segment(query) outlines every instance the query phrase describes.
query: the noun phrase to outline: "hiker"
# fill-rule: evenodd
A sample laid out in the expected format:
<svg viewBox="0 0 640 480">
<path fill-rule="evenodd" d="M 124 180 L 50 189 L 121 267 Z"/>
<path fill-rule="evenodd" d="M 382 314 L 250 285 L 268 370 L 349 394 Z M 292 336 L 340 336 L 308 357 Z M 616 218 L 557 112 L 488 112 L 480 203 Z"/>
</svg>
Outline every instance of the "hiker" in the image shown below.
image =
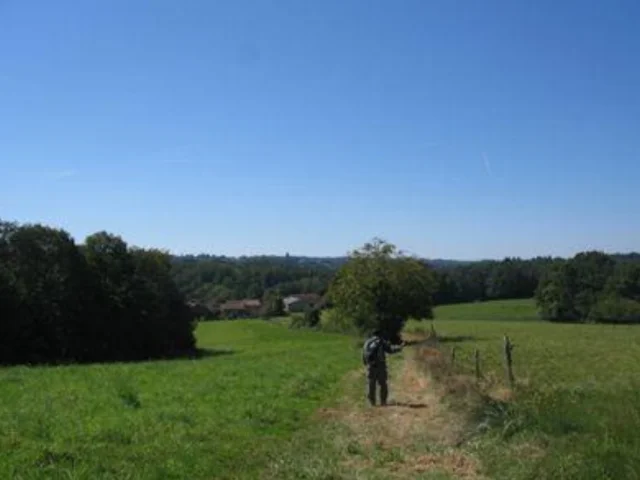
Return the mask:
<svg viewBox="0 0 640 480">
<path fill-rule="evenodd" d="M 363 348 L 363 364 L 367 368 L 368 390 L 368 398 L 371 405 L 375 407 L 376 401 L 376 388 L 379 383 L 380 389 L 380 403 L 383 407 L 387 404 L 388 392 L 387 376 L 386 355 L 396 353 L 402 350 L 404 342 L 400 346 L 395 346 L 385 339 L 381 331 L 378 329 L 374 331 L 372 336 L 365 341 Z"/>
</svg>

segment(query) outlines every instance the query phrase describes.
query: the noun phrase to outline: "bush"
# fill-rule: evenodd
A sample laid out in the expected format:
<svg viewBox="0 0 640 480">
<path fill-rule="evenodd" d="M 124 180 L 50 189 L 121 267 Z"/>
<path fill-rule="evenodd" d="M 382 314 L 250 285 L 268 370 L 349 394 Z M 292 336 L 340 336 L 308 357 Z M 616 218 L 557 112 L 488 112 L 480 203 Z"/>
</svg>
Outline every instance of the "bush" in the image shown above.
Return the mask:
<svg viewBox="0 0 640 480">
<path fill-rule="evenodd" d="M 320 311 L 314 308 L 310 308 L 303 313 L 295 313 L 291 315 L 291 320 L 289 324 L 290 328 L 318 328 L 320 323 Z"/>
<path fill-rule="evenodd" d="M 318 326 L 320 322 L 320 311 L 314 308 L 310 308 L 306 310 L 304 314 L 305 318 L 305 323 L 314 328 Z"/>
<path fill-rule="evenodd" d="M 320 326 L 322 330 L 334 333 L 357 334 L 358 332 L 352 319 L 335 308 L 323 310 L 321 317 Z"/>
<path fill-rule="evenodd" d="M 634 300 L 621 297 L 608 297 L 599 301 L 590 312 L 588 320 L 594 323 L 640 323 L 640 302 Z"/>
<path fill-rule="evenodd" d="M 263 299 L 263 306 L 261 309 L 261 317 L 266 320 L 276 317 L 280 317 L 285 315 L 284 306 L 283 300 L 281 296 L 276 294 L 267 296 Z"/>
<path fill-rule="evenodd" d="M 290 316 L 289 328 L 309 328 L 309 325 L 308 325 L 305 317 L 304 314 L 300 313 L 295 313 Z"/>
</svg>

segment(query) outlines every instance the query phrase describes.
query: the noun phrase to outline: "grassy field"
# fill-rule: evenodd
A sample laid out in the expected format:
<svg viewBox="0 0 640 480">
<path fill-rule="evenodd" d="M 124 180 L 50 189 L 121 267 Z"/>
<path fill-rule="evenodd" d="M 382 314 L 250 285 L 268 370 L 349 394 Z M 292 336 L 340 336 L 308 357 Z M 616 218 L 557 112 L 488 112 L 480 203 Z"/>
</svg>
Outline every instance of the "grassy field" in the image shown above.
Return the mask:
<svg viewBox="0 0 640 480">
<path fill-rule="evenodd" d="M 197 360 L 63 367 L 16 367 L 0 369 L 0 479 L 173 479 L 258 478 L 279 447 L 326 399 L 334 396 L 339 379 L 358 364 L 351 339 L 335 335 L 293 331 L 261 321 L 202 323 L 197 333 L 200 347 L 209 349 L 209 357 Z"/>
<path fill-rule="evenodd" d="M 539 321 L 534 302 L 532 299 L 517 300 L 493 301 L 440 306 L 435 308 L 435 315 L 438 320 L 455 320 L 460 321 L 465 320 L 510 321 Z"/>
<path fill-rule="evenodd" d="M 247 321 L 203 323 L 197 331 L 199 346 L 209 352 L 203 359 L 104 365 L 52 367 L 14 367 L 0 369 L 0 478 L 15 479 L 354 479 L 410 478 L 415 479 L 484 478 L 501 479 L 632 479 L 640 477 L 640 387 L 636 372 L 640 357 L 640 329 L 629 326 L 561 325 L 537 321 L 532 301 L 511 301 L 437 307 L 434 323 L 445 359 L 456 346 L 456 378 L 472 387 L 473 353 L 477 347 L 481 356 L 483 397 L 460 395 L 460 388 L 440 385 L 420 368 L 420 345 L 407 348 L 391 360 L 391 398 L 396 404 L 384 409 L 370 409 L 364 404 L 364 385 L 357 341 L 344 335 L 287 329 L 283 322 Z M 514 343 L 514 371 L 518 385 L 513 393 L 503 388 L 502 335 L 508 334 Z M 416 337 L 429 329 L 430 323 L 409 322 L 406 331 Z"/>
<path fill-rule="evenodd" d="M 458 370 L 471 376 L 474 371 L 473 353 L 476 348 L 480 351 L 482 373 L 494 383 L 503 382 L 502 338 L 506 333 L 514 343 L 514 371 L 518 384 L 512 402 L 487 405 L 484 414 L 495 426 L 475 442 L 472 449 L 482 458 L 490 478 L 516 479 L 521 478 L 624 479 L 640 478 L 640 380 L 637 375 L 637 366 L 640 361 L 640 329 L 633 326 L 551 324 L 543 322 L 532 322 L 533 308 L 526 312 L 526 302 L 515 301 L 441 307 L 436 310 L 435 329 L 443 337 L 441 347 L 448 352 L 455 345 Z M 496 312 L 496 321 L 471 321 L 473 308 L 477 308 L 479 320 L 489 319 L 488 312 Z M 427 330 L 428 326 L 415 322 L 407 326 L 408 331 Z M 509 315 L 509 305 L 513 305 L 513 315 Z"/>
</svg>

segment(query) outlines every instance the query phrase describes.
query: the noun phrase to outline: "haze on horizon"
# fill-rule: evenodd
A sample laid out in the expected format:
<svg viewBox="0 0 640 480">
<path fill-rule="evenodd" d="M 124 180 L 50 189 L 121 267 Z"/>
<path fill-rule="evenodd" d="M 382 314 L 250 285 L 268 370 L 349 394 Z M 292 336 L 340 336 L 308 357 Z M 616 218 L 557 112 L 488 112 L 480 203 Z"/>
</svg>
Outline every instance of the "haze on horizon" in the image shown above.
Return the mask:
<svg viewBox="0 0 640 480">
<path fill-rule="evenodd" d="M 421 257 L 467 260 L 570 255 L 593 248 L 616 254 L 640 250 L 640 88 L 640 29 L 640 3 L 632 1 L 482 2 L 437 0 L 432 2 L 329 1 L 311 4 L 287 1 L 188 2 L 115 0 L 104 4 L 5 0 L 0 10 L 0 219 L 42 223 L 63 227 L 80 242 L 90 233 L 107 230 L 138 246 L 165 248 L 177 254 L 341 256 L 377 236 Z"/>
</svg>

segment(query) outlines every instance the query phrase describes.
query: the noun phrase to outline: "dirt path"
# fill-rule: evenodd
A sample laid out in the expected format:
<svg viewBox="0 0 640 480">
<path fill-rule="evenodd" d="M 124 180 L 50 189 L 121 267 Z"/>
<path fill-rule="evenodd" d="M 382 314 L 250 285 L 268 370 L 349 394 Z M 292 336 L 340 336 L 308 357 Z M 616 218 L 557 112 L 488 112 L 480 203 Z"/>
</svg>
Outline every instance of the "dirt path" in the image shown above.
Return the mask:
<svg viewBox="0 0 640 480">
<path fill-rule="evenodd" d="M 365 380 L 364 372 L 353 372 L 347 381 L 348 387 L 344 398 L 337 407 L 321 409 L 318 414 L 325 422 L 336 422 L 347 427 L 349 448 L 353 454 L 345 453 L 341 463 L 345 472 L 350 471 L 354 478 L 392 478 L 396 479 L 445 478 L 459 478 L 474 479 L 481 478 L 479 461 L 456 446 L 464 434 L 465 426 L 461 418 L 446 407 L 442 400 L 442 389 L 432 383 L 420 362 L 420 355 L 440 355 L 437 350 L 412 347 L 405 350 L 403 358 L 393 363 L 390 369 L 390 406 L 370 408 L 364 401 Z"/>
</svg>

